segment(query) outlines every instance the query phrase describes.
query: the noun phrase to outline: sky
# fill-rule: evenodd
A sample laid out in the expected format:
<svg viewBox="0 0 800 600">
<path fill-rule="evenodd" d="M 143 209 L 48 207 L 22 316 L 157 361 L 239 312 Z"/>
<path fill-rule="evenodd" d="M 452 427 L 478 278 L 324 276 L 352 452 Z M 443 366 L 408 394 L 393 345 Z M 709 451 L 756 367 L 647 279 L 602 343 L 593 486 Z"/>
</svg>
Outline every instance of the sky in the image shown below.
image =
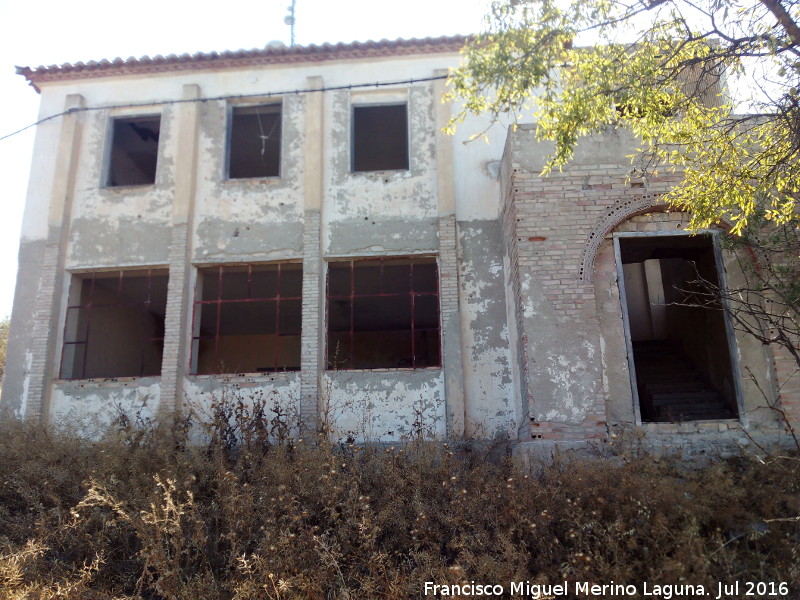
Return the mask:
<svg viewBox="0 0 800 600">
<path fill-rule="evenodd" d="M 15 70 L 15 65 L 31 67 L 81 61 L 214 51 L 259 48 L 274 40 L 290 42 L 290 27 L 283 22 L 292 0 L 229 0 L 219 3 L 166 0 L 140 0 L 136 3 L 110 2 L 106 0 L 27 0 L 0 0 L 0 96 L 3 108 L 0 112 L 0 138 L 37 121 L 39 96 Z M 300 45 L 476 33 L 481 30 L 489 0 L 296 0 L 295 42 Z M 35 128 L 0 141 L 0 179 L 3 183 L 2 210 L 0 217 L 0 318 L 10 315 L 16 278 L 19 236 L 30 168 Z"/>
</svg>

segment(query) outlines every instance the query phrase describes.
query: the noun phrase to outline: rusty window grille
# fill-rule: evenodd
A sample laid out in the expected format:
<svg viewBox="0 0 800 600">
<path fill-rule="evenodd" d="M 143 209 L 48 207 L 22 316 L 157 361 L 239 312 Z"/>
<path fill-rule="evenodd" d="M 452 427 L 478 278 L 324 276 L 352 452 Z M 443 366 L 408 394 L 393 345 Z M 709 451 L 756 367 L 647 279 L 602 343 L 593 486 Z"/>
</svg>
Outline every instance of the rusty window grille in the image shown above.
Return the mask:
<svg viewBox="0 0 800 600">
<path fill-rule="evenodd" d="M 420 368 L 441 366 L 438 270 L 435 257 L 419 258 L 389 258 L 373 260 L 341 261 L 328 264 L 327 298 L 328 324 L 327 347 L 327 364 L 329 369 Z"/>
<path fill-rule="evenodd" d="M 243 178 L 276 177 L 280 176 L 281 136 L 281 104 L 268 104 L 270 105 L 233 107 L 231 111 L 229 136 L 228 165 L 228 178 L 233 179 Z"/>
<path fill-rule="evenodd" d="M 64 340 L 59 376 L 64 379 L 105 378 L 160 375 L 163 351 L 168 275 L 165 269 L 125 270 L 73 275 L 71 283 L 64 329 Z"/>
<path fill-rule="evenodd" d="M 192 355 L 192 373 L 197 374 L 250 373 L 300 370 L 300 343 L 302 308 L 302 265 L 298 263 L 274 263 L 218 266 L 199 269 L 194 306 Z"/>
</svg>

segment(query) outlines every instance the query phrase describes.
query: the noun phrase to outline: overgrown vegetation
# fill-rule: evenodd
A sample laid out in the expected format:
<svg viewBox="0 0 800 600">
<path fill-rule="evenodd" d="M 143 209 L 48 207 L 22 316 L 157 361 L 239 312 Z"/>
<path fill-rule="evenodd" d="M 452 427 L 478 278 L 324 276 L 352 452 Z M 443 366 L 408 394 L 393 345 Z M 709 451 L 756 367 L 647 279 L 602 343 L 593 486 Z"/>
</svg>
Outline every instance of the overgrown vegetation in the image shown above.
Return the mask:
<svg viewBox="0 0 800 600">
<path fill-rule="evenodd" d="M 712 463 L 700 468 L 641 456 L 589 462 L 560 460 L 525 466 L 507 456 L 490 460 L 475 448 L 415 442 L 392 447 L 333 445 L 323 439 L 293 440 L 242 411 L 219 407 L 208 414 L 218 417 L 200 436 L 188 419 L 160 427 L 122 418 L 103 440 L 90 441 L 32 424 L 0 423 L 0 597 L 11 600 L 56 598 L 203 600 L 419 598 L 426 580 L 439 584 L 480 583 L 508 585 L 512 581 L 550 582 L 571 581 L 647 583 L 693 583 L 716 591 L 717 581 L 785 581 L 794 595 L 800 588 L 800 521 L 800 464 L 792 457 L 761 462 L 745 458 Z"/>
<path fill-rule="evenodd" d="M 664 196 L 669 203 L 693 214 L 692 227 L 708 227 L 722 220 L 731 224 L 732 233 L 743 233 L 750 218 L 760 212 L 773 222 L 796 225 L 800 172 L 795 168 L 800 152 L 799 122 L 800 96 L 800 6 L 792 0 L 494 0 L 485 31 L 465 47 L 465 64 L 451 75 L 452 96 L 464 102 L 452 125 L 471 113 L 530 115 L 536 123 L 536 137 L 555 143 L 546 171 L 567 165 L 580 138 L 618 127 L 630 130 L 641 143 L 637 164 L 645 173 L 679 167 L 685 178 Z M 738 106 L 727 93 L 726 82 L 739 88 Z"/>
</svg>

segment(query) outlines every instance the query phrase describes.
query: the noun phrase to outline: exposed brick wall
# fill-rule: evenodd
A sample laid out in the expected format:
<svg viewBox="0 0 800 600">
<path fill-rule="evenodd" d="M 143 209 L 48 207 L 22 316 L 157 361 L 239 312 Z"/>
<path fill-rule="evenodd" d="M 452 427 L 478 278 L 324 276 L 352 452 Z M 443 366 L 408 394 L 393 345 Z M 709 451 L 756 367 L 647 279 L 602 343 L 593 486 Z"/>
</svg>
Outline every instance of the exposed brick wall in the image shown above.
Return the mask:
<svg viewBox="0 0 800 600">
<path fill-rule="evenodd" d="M 323 341 L 325 334 L 322 309 L 324 305 L 324 295 L 322 287 L 322 261 L 320 251 L 320 237 L 321 217 L 319 211 L 307 210 L 305 214 L 303 237 L 304 259 L 303 264 L 301 349 L 300 396 L 300 415 L 303 427 L 307 431 L 315 431 L 318 425 L 319 415 L 318 398 L 320 390 L 320 374 L 325 367 L 323 353 Z"/>
<path fill-rule="evenodd" d="M 59 252 L 60 246 L 56 244 L 48 244 L 45 250 L 41 272 L 39 274 L 39 283 L 34 310 L 34 328 L 30 353 L 32 357 L 30 368 L 30 382 L 27 392 L 27 405 L 24 417 L 38 420 L 42 418 L 43 408 L 43 399 L 45 395 L 45 386 L 50 384 L 48 375 L 53 376 L 50 372 L 50 350 L 54 341 L 53 328 L 55 308 L 59 305 L 56 300 L 57 278 L 61 277 L 59 266 Z"/>
<path fill-rule="evenodd" d="M 525 316 L 525 293 L 540 293 L 561 327 L 579 329 L 590 337 L 593 328 L 599 328 L 593 278 L 594 262 L 601 244 L 614 231 L 669 231 L 685 228 L 688 223 L 688 214 L 668 211 L 659 198 L 682 178 L 678 172 L 645 180 L 629 179 L 631 167 L 623 161 L 573 165 L 547 177 L 524 167 L 526 157 L 514 156 L 511 149 L 504 160 L 510 178 L 505 183 L 501 218 L 505 234 L 509 290 L 513 295 L 513 326 L 517 326 L 521 377 L 523 394 L 531 407 L 531 415 L 542 401 L 553 400 L 537 397 L 541 384 L 530 372 L 537 359 L 537 324 Z M 597 439 L 607 436 L 605 391 L 598 380 L 595 395 L 590 390 L 583 399 L 582 420 L 531 420 L 531 438 L 550 440 Z M 775 367 L 780 381 L 786 381 L 782 398 L 784 408 L 800 418 L 800 376 L 788 377 L 797 367 L 789 356 L 776 356 Z M 535 292 L 522 288 L 525 280 L 535 282 Z M 602 277 L 602 282 L 615 282 L 616 275 Z"/>
<path fill-rule="evenodd" d="M 463 368 L 460 351 L 462 346 L 460 326 L 458 260 L 457 249 L 457 232 L 455 215 L 444 215 L 439 218 L 439 265 L 440 287 L 439 291 L 441 335 L 442 366 L 445 372 L 445 397 L 447 421 L 447 434 L 449 438 L 460 438 L 464 432 L 464 407 Z"/>
<path fill-rule="evenodd" d="M 168 298 L 165 317 L 164 342 L 161 376 L 161 393 L 158 410 L 167 415 L 183 402 L 181 382 L 186 370 L 183 359 L 187 354 L 181 351 L 184 343 L 184 324 L 191 296 L 187 297 L 187 281 L 188 227 L 186 223 L 173 224 L 169 258 Z"/>
</svg>

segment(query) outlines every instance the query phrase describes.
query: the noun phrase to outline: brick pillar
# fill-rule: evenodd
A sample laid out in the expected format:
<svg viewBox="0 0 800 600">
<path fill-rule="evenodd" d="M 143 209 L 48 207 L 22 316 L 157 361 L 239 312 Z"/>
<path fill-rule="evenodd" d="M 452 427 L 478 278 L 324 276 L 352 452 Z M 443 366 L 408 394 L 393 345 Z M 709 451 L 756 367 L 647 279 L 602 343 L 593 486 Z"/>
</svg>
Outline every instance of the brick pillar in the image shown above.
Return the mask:
<svg viewBox="0 0 800 600">
<path fill-rule="evenodd" d="M 324 343 L 325 327 L 324 268 L 321 245 L 321 214 L 323 198 L 323 181 L 324 165 L 323 161 L 324 107 L 322 92 L 314 92 L 305 95 L 304 194 L 303 272 L 300 395 L 300 413 L 303 432 L 312 432 L 318 429 L 320 380 L 324 367 Z M 308 89 L 321 89 L 323 85 L 322 77 L 307 77 Z"/>
<path fill-rule="evenodd" d="M 169 277 L 165 324 L 165 335 L 161 377 L 161 394 L 158 411 L 162 416 L 170 415 L 181 406 L 183 398 L 183 381 L 188 367 L 190 314 L 192 308 L 191 271 L 191 247 L 197 174 L 199 119 L 199 108 L 197 102 L 185 102 L 176 105 L 177 137 L 175 156 L 175 188 L 173 201 L 172 228 L 169 252 Z M 196 84 L 183 85 L 182 99 L 188 100 L 200 98 L 200 88 Z"/>
<path fill-rule="evenodd" d="M 322 281 L 322 262 L 320 254 L 320 211 L 306 211 L 304 225 L 304 253 L 302 299 L 301 367 L 300 380 L 301 393 L 300 412 L 304 432 L 314 432 L 318 426 L 318 404 L 320 377 L 324 368 L 322 352 L 324 347 L 322 341 L 324 334 L 324 297 Z"/>
<path fill-rule="evenodd" d="M 44 251 L 34 309 L 34 319 L 31 349 L 32 358 L 27 396 L 23 401 L 25 418 L 46 419 L 48 415 L 51 379 L 58 374 L 58 351 L 56 344 L 64 277 L 63 277 L 76 170 L 79 162 L 79 149 L 82 129 L 77 114 L 67 114 L 62 117 L 48 212 L 48 233 L 46 247 Z M 70 95 L 66 97 L 65 110 L 78 109 L 84 106 L 84 98 L 79 95 Z"/>
<path fill-rule="evenodd" d="M 443 366 L 445 379 L 446 423 L 447 438 L 454 439 L 462 437 L 465 432 L 465 413 L 463 380 L 462 341 L 460 315 L 458 281 L 457 232 L 455 214 L 439 218 L 439 227 L 440 309 L 442 328 L 442 346 Z"/>
</svg>

